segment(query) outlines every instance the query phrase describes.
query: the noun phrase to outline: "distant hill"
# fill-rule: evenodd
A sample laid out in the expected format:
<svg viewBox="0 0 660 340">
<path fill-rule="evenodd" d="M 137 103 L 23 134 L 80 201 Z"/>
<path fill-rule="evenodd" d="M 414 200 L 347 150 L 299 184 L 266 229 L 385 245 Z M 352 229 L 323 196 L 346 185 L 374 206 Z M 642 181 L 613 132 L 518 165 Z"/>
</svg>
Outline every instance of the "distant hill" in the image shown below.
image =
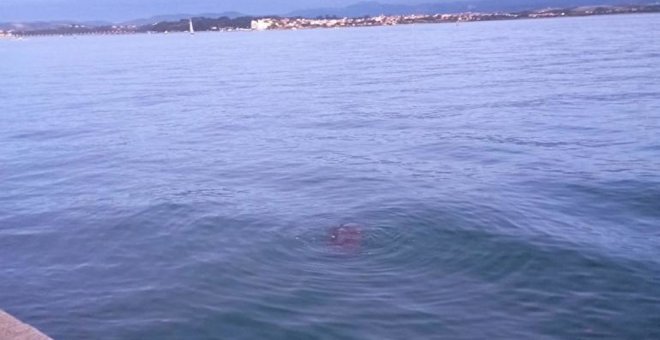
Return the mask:
<svg viewBox="0 0 660 340">
<path fill-rule="evenodd" d="M 280 15 L 290 17 L 302 17 L 313 18 L 321 16 L 354 17 L 385 15 L 427 14 L 448 13 L 477 12 L 517 12 L 550 8 L 573 8 L 582 6 L 605 5 L 658 4 L 660 0 L 456 0 L 448 2 L 432 2 L 408 5 L 396 4 L 385 4 L 374 1 L 360 2 L 346 7 L 330 8 L 319 8 L 296 11 Z M 9 31 L 42 31 L 72 28 L 77 29 L 86 29 L 92 27 L 102 27 L 115 25 L 132 26 L 140 27 L 160 23 L 175 23 L 183 25 L 188 18 L 199 18 L 214 19 L 204 22 L 217 27 L 224 27 L 230 24 L 234 25 L 233 20 L 240 19 L 240 24 L 235 27 L 243 27 L 248 17 L 256 17 L 233 11 L 216 13 L 198 13 L 194 14 L 184 13 L 168 15 L 162 15 L 116 23 L 112 23 L 104 21 L 47 21 L 0 23 L 0 30 Z"/>
<path fill-rule="evenodd" d="M 658 1 L 632 0 L 537 0 L 533 1 L 527 0 L 466 0 L 451 2 L 436 2 L 413 5 L 385 4 L 373 1 L 357 3 L 346 7 L 336 8 L 321 8 L 302 10 L 290 12 L 286 16 L 311 18 L 321 16 L 354 17 L 384 15 L 429 14 L 443 13 L 476 12 L 490 12 L 505 11 L 509 12 L 531 10 L 546 8 L 564 8 L 595 5 L 617 5 L 654 3 Z"/>
<path fill-rule="evenodd" d="M 112 25 L 112 23 L 102 21 L 86 21 L 82 22 L 70 21 L 36 21 L 34 22 L 8 23 L 0 23 L 0 30 L 9 31 L 13 30 L 24 31 L 48 30 L 77 25 L 80 26 L 94 27 Z"/>
<path fill-rule="evenodd" d="M 131 20 L 121 23 L 127 25 L 134 25 L 138 26 L 158 23 L 161 22 L 168 22 L 177 21 L 194 17 L 214 18 L 218 18 L 225 17 L 232 19 L 246 16 L 247 15 L 234 11 L 229 12 L 215 13 L 184 14 L 184 13 L 179 14 L 165 15 L 154 16 L 149 18 L 144 18 Z"/>
<path fill-rule="evenodd" d="M 41 31 L 58 29 L 75 26 L 92 27 L 99 27 L 116 25 L 133 26 L 142 26 L 165 22 L 178 22 L 185 19 L 192 18 L 226 18 L 233 19 L 245 17 L 244 14 L 237 12 L 224 12 L 220 13 L 183 14 L 161 15 L 148 18 L 136 19 L 120 23 L 101 21 L 67 21 L 63 20 L 51 21 L 18 22 L 10 23 L 0 23 L 0 30 L 9 31 L 13 30 L 20 31 Z"/>
</svg>

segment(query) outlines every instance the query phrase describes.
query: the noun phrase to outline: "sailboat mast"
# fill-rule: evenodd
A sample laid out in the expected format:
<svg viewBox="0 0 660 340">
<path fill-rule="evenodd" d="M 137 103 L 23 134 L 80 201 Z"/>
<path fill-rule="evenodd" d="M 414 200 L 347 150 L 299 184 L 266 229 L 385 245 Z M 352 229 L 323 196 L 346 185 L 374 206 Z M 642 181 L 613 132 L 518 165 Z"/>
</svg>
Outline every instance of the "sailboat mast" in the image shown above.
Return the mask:
<svg viewBox="0 0 660 340">
<path fill-rule="evenodd" d="M 189 31 L 191 35 L 195 33 L 194 30 L 192 19 L 189 19 Z"/>
</svg>

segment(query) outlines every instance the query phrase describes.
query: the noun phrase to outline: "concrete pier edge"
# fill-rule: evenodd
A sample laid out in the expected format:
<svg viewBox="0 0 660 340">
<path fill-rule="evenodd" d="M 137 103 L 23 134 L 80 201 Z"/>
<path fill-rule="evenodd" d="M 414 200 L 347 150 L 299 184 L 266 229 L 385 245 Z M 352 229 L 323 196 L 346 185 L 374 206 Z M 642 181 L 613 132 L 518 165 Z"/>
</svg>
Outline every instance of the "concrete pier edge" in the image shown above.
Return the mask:
<svg viewBox="0 0 660 340">
<path fill-rule="evenodd" d="M 52 339 L 35 328 L 22 322 L 11 315 L 0 309 L 0 340 L 52 340 Z"/>
</svg>

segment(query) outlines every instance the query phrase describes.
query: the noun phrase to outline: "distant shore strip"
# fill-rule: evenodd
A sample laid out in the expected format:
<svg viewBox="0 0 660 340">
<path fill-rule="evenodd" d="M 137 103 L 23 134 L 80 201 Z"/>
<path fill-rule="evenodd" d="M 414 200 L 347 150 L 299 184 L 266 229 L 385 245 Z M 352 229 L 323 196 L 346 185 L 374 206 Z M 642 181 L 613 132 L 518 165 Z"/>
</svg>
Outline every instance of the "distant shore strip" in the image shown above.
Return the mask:
<svg viewBox="0 0 660 340">
<path fill-rule="evenodd" d="M 537 11 L 478 13 L 473 12 L 461 13 L 364 16 L 355 18 L 341 18 L 328 16 L 315 18 L 291 17 L 267 17 L 209 18 L 201 17 L 176 21 L 166 21 L 140 26 L 133 25 L 89 26 L 78 24 L 70 24 L 44 29 L 0 30 L 0 38 L 13 38 L 27 36 L 58 35 L 106 35 L 148 33 L 162 33 L 189 32 L 189 21 L 193 22 L 197 32 L 209 31 L 214 32 L 282 30 L 290 30 L 324 28 L 386 26 L 427 23 L 451 23 L 508 20 L 552 18 L 643 13 L 660 13 L 660 4 L 650 4 L 648 5 L 597 6 L 536 10 Z"/>
</svg>

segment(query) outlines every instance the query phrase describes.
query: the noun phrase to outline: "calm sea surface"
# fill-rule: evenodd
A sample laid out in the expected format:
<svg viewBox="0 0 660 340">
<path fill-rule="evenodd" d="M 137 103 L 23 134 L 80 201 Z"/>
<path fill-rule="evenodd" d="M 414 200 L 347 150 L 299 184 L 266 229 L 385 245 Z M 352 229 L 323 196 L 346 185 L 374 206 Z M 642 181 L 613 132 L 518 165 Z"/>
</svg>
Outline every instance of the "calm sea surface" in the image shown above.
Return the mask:
<svg viewBox="0 0 660 340">
<path fill-rule="evenodd" d="M 232 33 L 32 38 L 22 41 L 0 41 L 0 307 L 58 339 L 446 339 L 660 338 L 660 15 L 624 16 L 326 30 Z M 331 244 L 331 227 L 348 222 L 362 224 L 360 244 L 348 248 Z"/>
</svg>

